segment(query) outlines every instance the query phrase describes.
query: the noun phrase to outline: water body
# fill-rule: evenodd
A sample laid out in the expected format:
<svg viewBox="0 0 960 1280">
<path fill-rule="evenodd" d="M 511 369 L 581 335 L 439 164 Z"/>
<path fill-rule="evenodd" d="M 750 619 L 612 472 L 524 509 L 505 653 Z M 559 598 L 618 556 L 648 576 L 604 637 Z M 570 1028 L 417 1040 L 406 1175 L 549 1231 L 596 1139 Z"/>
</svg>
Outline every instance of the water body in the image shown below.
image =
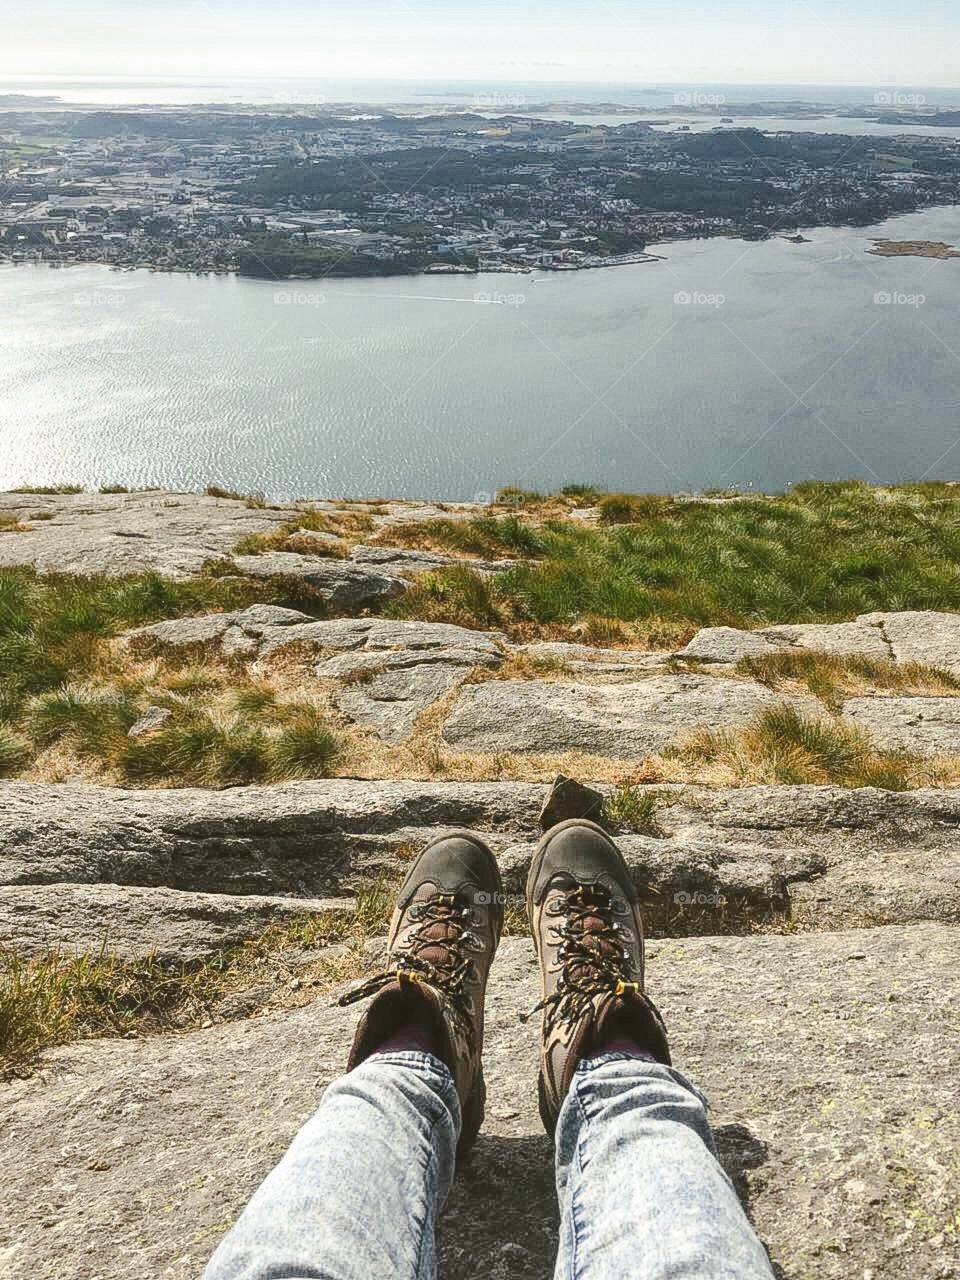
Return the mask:
<svg viewBox="0 0 960 1280">
<path fill-rule="evenodd" d="M 803 478 L 859 476 L 875 481 L 960 476 L 960 330 L 956 324 L 960 260 L 884 259 L 866 254 L 871 235 L 960 241 L 960 207 L 902 217 L 875 228 L 809 230 L 809 244 L 708 240 L 661 246 L 666 262 L 580 272 L 283 283 L 41 266 L 0 267 L 0 488 L 27 482 L 129 483 L 194 488 L 214 482 L 280 497 L 313 494 L 469 498 L 509 483 L 547 489 L 578 480 L 634 490 L 693 489 L 722 485 L 776 489 Z"/>
<path fill-rule="evenodd" d="M 323 103 L 364 103 L 454 106 L 507 111 L 533 103 L 614 103 L 641 108 L 669 106 L 678 100 L 735 103 L 796 101 L 850 105 L 883 101 L 888 109 L 915 103 L 945 107 L 960 106 L 960 87 L 778 85 L 665 83 L 660 85 L 553 81 L 499 81 L 385 80 L 267 77 L 226 78 L 154 77 L 76 77 L 4 76 L 0 78 L 0 94 L 24 94 L 55 97 L 72 104 L 92 106 L 133 105 L 179 106 L 203 103 L 273 105 Z"/>
</svg>

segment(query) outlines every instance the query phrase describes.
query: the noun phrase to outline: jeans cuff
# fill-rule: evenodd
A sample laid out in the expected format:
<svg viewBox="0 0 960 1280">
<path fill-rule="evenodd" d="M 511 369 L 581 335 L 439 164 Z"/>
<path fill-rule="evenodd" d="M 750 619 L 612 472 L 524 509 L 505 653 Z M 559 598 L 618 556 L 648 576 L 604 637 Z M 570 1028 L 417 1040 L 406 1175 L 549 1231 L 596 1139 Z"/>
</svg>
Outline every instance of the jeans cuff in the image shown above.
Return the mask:
<svg viewBox="0 0 960 1280">
<path fill-rule="evenodd" d="M 645 1066 L 652 1067 L 663 1066 L 657 1061 L 653 1061 L 646 1057 L 637 1054 L 621 1051 L 612 1051 L 606 1053 L 588 1056 L 580 1059 L 577 1064 L 576 1074 L 588 1073 L 611 1062 L 626 1061 L 641 1063 Z"/>
<path fill-rule="evenodd" d="M 710 1105 L 707 1096 L 675 1067 L 620 1051 L 616 1051 L 581 1059 L 578 1063 L 571 1084 L 572 1090 L 579 1081 L 583 1081 L 596 1069 L 618 1062 L 630 1062 L 642 1068 L 649 1069 L 656 1075 L 663 1073 L 698 1099 L 705 1110 L 709 1111 Z"/>
<path fill-rule="evenodd" d="M 393 1050 L 385 1052 L 373 1052 L 360 1065 L 367 1065 L 375 1062 L 404 1067 L 422 1072 L 428 1071 L 440 1077 L 442 1081 L 454 1086 L 453 1076 L 446 1064 L 433 1054 L 419 1050 Z"/>
</svg>

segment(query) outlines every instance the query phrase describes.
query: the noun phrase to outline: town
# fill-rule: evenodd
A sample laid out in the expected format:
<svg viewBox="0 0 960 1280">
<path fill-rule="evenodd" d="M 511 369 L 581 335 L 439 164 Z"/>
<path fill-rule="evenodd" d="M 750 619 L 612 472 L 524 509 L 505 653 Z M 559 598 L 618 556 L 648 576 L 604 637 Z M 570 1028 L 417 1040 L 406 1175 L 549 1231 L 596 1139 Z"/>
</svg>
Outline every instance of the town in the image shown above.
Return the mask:
<svg viewBox="0 0 960 1280">
<path fill-rule="evenodd" d="M 722 126 L 698 132 L 679 122 L 608 125 L 466 111 L 420 116 L 361 106 L 339 109 L 190 108 L 99 111 L 33 108 L 21 101 L 0 111 L 0 261 L 69 264 L 87 262 L 170 271 L 229 272 L 274 279 L 443 272 L 571 270 L 648 260 L 648 246 L 680 238 L 723 235 L 760 239 L 822 225 L 871 225 L 893 214 L 960 201 L 960 139 L 943 136 L 814 134 L 737 127 L 733 116 Z"/>
</svg>

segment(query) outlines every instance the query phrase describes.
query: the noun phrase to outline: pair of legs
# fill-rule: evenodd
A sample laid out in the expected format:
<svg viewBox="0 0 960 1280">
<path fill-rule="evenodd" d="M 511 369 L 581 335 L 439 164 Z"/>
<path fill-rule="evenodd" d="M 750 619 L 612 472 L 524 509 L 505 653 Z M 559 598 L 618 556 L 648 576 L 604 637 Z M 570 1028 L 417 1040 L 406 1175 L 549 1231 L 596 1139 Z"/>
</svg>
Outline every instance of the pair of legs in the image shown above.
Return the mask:
<svg viewBox="0 0 960 1280">
<path fill-rule="evenodd" d="M 499 879 L 492 856 L 476 838 L 462 832 L 428 846 L 402 886 L 391 929 L 388 969 L 345 998 L 375 995 L 354 1039 L 350 1070 L 328 1088 L 320 1107 L 254 1196 L 207 1266 L 203 1280 L 430 1280 L 436 1273 L 435 1226 L 455 1169 L 480 1127 L 485 1094 L 480 1053 L 486 976 L 499 936 Z M 548 1131 L 555 1133 L 557 1190 L 561 1215 L 556 1277 L 598 1280 L 771 1280 L 768 1260 L 715 1156 L 702 1096 L 670 1063 L 662 1021 L 643 989 L 642 935 L 635 893 L 616 847 L 591 823 L 567 823 L 545 836 L 531 870 L 527 902 L 544 984 L 539 1106 Z"/>
</svg>

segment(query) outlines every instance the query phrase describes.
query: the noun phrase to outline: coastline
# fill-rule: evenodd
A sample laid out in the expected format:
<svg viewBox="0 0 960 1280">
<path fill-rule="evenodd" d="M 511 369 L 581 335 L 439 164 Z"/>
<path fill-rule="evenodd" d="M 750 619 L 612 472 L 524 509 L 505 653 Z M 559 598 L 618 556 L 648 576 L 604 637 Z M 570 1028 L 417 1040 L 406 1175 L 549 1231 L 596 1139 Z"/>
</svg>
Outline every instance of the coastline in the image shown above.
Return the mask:
<svg viewBox="0 0 960 1280">
<path fill-rule="evenodd" d="M 43 265 L 56 269 L 99 265 L 122 273 L 143 270 L 162 275 L 234 276 L 240 279 L 267 279 L 277 282 L 304 282 L 314 280 L 355 280 L 467 275 L 475 276 L 505 274 L 527 275 L 537 271 L 567 273 L 668 261 L 667 255 L 651 252 L 650 248 L 697 241 L 732 240 L 758 244 L 779 239 L 798 245 L 811 242 L 804 233 L 819 230 L 861 230 L 865 233 L 898 220 L 943 210 L 960 210 L 960 202 L 926 204 L 870 223 L 850 221 L 786 224 L 765 229 L 737 228 L 700 229 L 696 234 L 678 234 L 650 241 L 647 249 L 592 260 L 530 267 L 499 262 L 495 265 L 471 267 L 467 264 L 440 261 L 413 269 L 283 275 L 274 273 L 262 276 L 240 271 L 236 265 L 158 263 L 146 258 L 129 261 L 116 261 L 99 256 L 62 258 L 49 258 L 40 253 L 5 254 L 0 248 L 0 266 Z M 960 256 L 949 243 L 920 237 L 901 241 L 866 235 L 865 240 L 875 247 L 863 251 L 877 257 L 898 257 L 915 256 L 944 259 Z M 881 246 L 886 242 L 895 245 L 943 246 L 948 252 L 916 251 L 900 248 L 885 250 Z M 383 260 L 385 268 L 391 265 L 388 260 Z"/>
</svg>

